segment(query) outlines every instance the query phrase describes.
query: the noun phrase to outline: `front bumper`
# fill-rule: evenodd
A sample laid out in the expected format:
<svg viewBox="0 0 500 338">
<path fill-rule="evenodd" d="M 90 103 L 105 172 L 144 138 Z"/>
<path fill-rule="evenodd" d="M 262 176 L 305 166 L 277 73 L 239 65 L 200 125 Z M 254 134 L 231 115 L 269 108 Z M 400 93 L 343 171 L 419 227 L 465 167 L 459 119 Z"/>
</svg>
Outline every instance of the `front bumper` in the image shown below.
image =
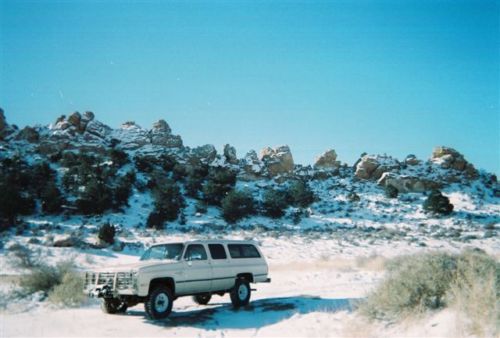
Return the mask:
<svg viewBox="0 0 500 338">
<path fill-rule="evenodd" d="M 135 274 L 131 272 L 118 272 L 114 273 L 104 272 L 99 273 L 87 272 L 85 275 L 85 284 L 83 292 L 90 297 L 97 298 L 107 298 L 116 297 L 122 295 L 137 295 L 137 279 Z"/>
</svg>

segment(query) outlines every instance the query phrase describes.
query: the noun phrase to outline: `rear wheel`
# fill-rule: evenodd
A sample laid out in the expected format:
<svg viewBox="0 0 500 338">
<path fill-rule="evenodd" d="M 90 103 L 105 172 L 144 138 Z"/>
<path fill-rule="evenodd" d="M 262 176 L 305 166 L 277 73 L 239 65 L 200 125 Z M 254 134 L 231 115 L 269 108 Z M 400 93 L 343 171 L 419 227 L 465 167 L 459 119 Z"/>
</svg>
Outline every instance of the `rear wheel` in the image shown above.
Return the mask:
<svg viewBox="0 0 500 338">
<path fill-rule="evenodd" d="M 101 304 L 101 308 L 104 313 L 110 314 L 125 313 L 127 309 L 127 303 L 124 302 L 118 299 L 112 298 L 108 299 L 103 299 Z"/>
<path fill-rule="evenodd" d="M 211 298 L 211 295 L 209 294 L 199 294 L 201 295 L 196 295 L 192 297 L 194 302 L 201 305 L 207 305 L 209 302 Z"/>
<path fill-rule="evenodd" d="M 171 312 L 173 303 L 173 299 L 172 292 L 166 287 L 162 286 L 158 286 L 151 292 L 149 296 L 145 302 L 145 309 L 147 314 L 150 319 L 163 319 L 169 316 Z"/>
<path fill-rule="evenodd" d="M 250 287 L 249 282 L 244 279 L 237 279 L 235 285 L 231 291 L 230 296 L 233 307 L 237 308 L 242 306 L 246 306 L 249 302 L 251 295 L 251 291 Z"/>
</svg>

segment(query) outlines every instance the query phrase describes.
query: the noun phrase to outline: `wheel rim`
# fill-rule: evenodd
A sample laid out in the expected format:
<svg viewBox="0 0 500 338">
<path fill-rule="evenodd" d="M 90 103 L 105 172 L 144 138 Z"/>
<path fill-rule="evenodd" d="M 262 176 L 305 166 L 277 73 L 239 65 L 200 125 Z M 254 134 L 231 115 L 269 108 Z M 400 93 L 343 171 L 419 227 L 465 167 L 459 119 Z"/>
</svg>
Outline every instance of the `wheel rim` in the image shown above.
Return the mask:
<svg viewBox="0 0 500 338">
<path fill-rule="evenodd" d="M 241 284 L 238 289 L 238 295 L 240 300 L 245 300 L 247 298 L 248 294 L 248 289 L 245 284 Z"/>
<path fill-rule="evenodd" d="M 164 312 L 167 310 L 169 303 L 169 301 L 168 296 L 164 293 L 159 293 L 155 299 L 155 310 L 158 312 Z"/>
</svg>

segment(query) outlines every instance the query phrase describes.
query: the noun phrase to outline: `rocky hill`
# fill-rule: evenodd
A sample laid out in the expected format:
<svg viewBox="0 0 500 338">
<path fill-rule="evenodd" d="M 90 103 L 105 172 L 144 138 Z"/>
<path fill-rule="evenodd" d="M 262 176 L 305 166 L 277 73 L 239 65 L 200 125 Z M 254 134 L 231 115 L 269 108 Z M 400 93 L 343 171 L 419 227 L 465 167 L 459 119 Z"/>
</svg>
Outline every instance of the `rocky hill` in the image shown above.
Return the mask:
<svg viewBox="0 0 500 338">
<path fill-rule="evenodd" d="M 471 239 L 495 236 L 500 218 L 500 188 L 495 175 L 478 170 L 457 151 L 440 145 L 433 150 L 429 159 L 418 159 L 412 154 L 401 160 L 385 155 L 364 154 L 352 165 L 340 162 L 334 149 L 327 150 L 318 157 L 314 166 L 296 164 L 289 146 L 269 147 L 239 157 L 235 148 L 227 143 L 220 154 L 213 145 L 204 145 L 194 148 L 184 146 L 181 136 L 174 134 L 166 121 L 160 120 L 147 130 L 133 122 L 126 122 L 114 129 L 97 120 L 93 112 L 77 113 L 59 117 L 49 126 L 38 125 L 21 129 L 9 123 L 0 110 L 0 153 L 2 180 L 0 184 L 0 218 L 3 229 L 13 229 L 42 221 L 55 225 L 60 224 L 98 225 L 106 221 L 124 228 L 150 228 L 186 231 L 194 229 L 198 231 L 243 228 L 286 231 L 338 231 L 347 229 L 370 234 L 383 232 L 385 236 L 403 236 L 411 231 L 423 231 L 432 236 Z"/>
</svg>

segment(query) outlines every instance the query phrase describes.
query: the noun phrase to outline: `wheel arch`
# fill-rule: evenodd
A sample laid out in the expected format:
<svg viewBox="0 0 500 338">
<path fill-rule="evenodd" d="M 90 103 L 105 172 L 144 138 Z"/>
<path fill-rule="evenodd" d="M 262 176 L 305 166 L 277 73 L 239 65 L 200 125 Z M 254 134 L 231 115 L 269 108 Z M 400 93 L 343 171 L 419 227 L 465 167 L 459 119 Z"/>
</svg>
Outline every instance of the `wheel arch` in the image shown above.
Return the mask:
<svg viewBox="0 0 500 338">
<path fill-rule="evenodd" d="M 171 290 L 173 296 L 174 295 L 175 297 L 175 282 L 173 278 L 169 277 L 164 277 L 162 278 L 156 278 L 151 280 L 149 284 L 148 295 L 150 295 L 153 289 L 157 287 L 158 286 L 165 286 Z"/>
<path fill-rule="evenodd" d="M 253 283 L 254 281 L 253 274 L 248 272 L 243 272 L 245 273 L 238 273 L 237 276 L 238 279 L 244 279 L 248 281 L 249 283 Z"/>
</svg>

